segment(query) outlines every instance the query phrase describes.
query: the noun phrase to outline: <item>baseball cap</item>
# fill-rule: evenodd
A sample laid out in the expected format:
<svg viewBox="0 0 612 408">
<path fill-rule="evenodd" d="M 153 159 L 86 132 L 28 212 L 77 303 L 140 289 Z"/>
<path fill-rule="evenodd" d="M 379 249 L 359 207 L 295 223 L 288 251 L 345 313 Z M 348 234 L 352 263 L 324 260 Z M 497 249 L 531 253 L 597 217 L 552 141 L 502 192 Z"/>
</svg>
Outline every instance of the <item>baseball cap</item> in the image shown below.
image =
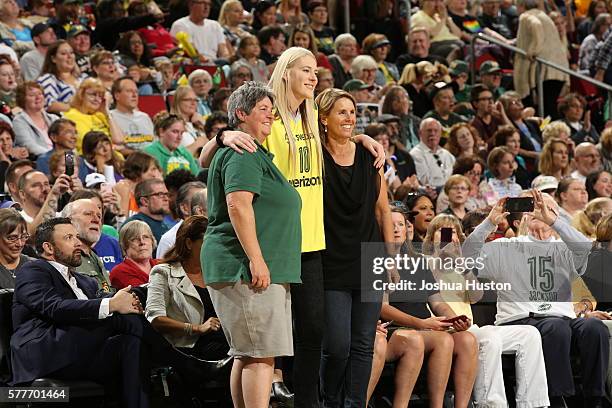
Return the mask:
<svg viewBox="0 0 612 408">
<path fill-rule="evenodd" d="M 364 82 L 362 80 L 356 79 L 351 79 L 344 84 L 343 89 L 343 90 L 348 92 L 360 90 L 368 90 L 373 88 L 373 86 L 368 85 Z"/>
<path fill-rule="evenodd" d="M 389 45 L 391 44 L 389 40 L 387 39 L 382 39 L 384 40 L 380 40 L 373 44 L 370 48 L 372 50 L 382 46 Z"/>
<path fill-rule="evenodd" d="M 501 67 L 500 67 L 498 62 L 496 61 L 489 60 L 482 63 L 479 70 L 479 74 L 482 75 L 490 74 L 496 72 L 501 71 Z"/>
<path fill-rule="evenodd" d="M 106 179 L 104 175 L 99 173 L 90 173 L 92 174 L 88 174 L 85 178 L 85 182 L 86 188 L 90 188 L 94 187 L 99 184 L 104 183 L 106 183 Z"/>
<path fill-rule="evenodd" d="M 531 188 L 541 191 L 553 189 L 558 189 L 558 181 L 554 176 L 539 175 L 532 181 Z"/>
<path fill-rule="evenodd" d="M 45 23 L 36 23 L 31 30 L 31 36 L 33 37 L 38 36 L 45 32 L 46 30 L 50 28 L 50 25 L 49 25 Z"/>
<path fill-rule="evenodd" d="M 433 83 L 429 95 L 429 100 L 433 100 L 438 93 L 442 90 L 449 88 L 451 88 L 452 83 L 447 83 L 443 81 L 440 81 Z"/>
<path fill-rule="evenodd" d="M 451 74 L 457 76 L 463 73 L 469 73 L 469 66 L 467 62 L 460 60 L 454 60 L 450 65 L 449 70 Z"/>
<path fill-rule="evenodd" d="M 88 28 L 82 25 L 75 25 L 71 27 L 67 33 L 67 37 L 69 38 L 73 38 L 79 35 L 80 34 L 85 33 L 90 34 L 90 32 Z"/>
</svg>

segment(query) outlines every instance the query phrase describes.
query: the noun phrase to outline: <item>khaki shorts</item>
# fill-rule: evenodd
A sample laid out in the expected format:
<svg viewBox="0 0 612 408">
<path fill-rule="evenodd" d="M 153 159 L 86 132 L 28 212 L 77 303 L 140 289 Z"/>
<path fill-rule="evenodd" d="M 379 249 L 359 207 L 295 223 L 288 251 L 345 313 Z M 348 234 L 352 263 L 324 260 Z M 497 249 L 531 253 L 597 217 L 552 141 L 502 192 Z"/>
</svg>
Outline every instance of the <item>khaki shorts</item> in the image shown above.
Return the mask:
<svg viewBox="0 0 612 408">
<path fill-rule="evenodd" d="M 241 356 L 259 358 L 283 356 L 293 356 L 293 350 L 291 298 L 288 284 L 271 284 L 265 291 L 253 291 L 246 282 L 236 282 L 209 284 L 207 287 L 216 312 L 220 320 L 223 331 L 230 347 L 228 354 L 232 356 Z"/>
</svg>

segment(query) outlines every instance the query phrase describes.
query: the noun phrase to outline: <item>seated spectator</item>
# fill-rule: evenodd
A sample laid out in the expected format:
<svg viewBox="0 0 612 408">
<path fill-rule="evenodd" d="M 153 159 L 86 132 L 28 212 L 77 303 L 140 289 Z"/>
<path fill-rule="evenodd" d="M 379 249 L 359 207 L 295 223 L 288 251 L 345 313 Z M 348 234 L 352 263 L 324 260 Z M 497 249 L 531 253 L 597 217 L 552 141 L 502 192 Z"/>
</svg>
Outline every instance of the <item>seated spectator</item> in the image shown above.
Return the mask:
<svg viewBox="0 0 612 408">
<path fill-rule="evenodd" d="M 423 242 L 430 222 L 436 216 L 432 199 L 424 193 L 416 193 L 408 196 L 405 201 L 407 210 L 411 212 L 415 212 L 413 225 L 414 229 L 413 236 L 413 242 Z"/>
<path fill-rule="evenodd" d="M 599 135 L 596 129 L 591 123 L 591 111 L 585 111 L 586 105 L 586 101 L 583 96 L 575 93 L 569 93 L 564 96 L 558 104 L 558 113 L 562 116 L 563 120 L 569 127 L 571 132 L 570 136 L 573 141 L 577 144 L 588 142 L 596 144 L 599 140 Z"/>
<path fill-rule="evenodd" d="M 223 29 L 230 57 L 234 57 L 240 41 L 247 36 L 251 35 L 250 28 L 245 23 L 245 11 L 243 5 L 240 0 L 227 0 L 222 5 L 219 14 L 218 21 L 221 25 Z"/>
<path fill-rule="evenodd" d="M 122 177 L 122 163 L 123 161 L 113 149 L 111 143 L 103 132 L 91 131 L 84 136 L 82 143 L 82 157 L 88 170 L 86 174 L 97 173 L 104 175 L 106 181 L 110 186 L 114 186 Z"/>
<path fill-rule="evenodd" d="M 198 98 L 193 90 L 190 86 L 179 86 L 176 91 L 172 103 L 170 113 L 179 117 L 185 125 L 185 130 L 182 135 L 180 146 L 183 147 L 195 156 L 197 152 L 208 140 L 205 134 L 204 129 L 205 120 L 197 111 Z"/>
<path fill-rule="evenodd" d="M 600 170 L 589 174 L 586 178 L 585 185 L 588 193 L 588 197 L 589 201 L 599 197 L 612 197 L 612 175 L 608 172 L 604 170 Z"/>
<path fill-rule="evenodd" d="M 43 23 L 37 23 L 32 29 L 32 37 L 35 48 L 27 52 L 20 58 L 21 75 L 25 81 L 34 81 L 40 76 L 46 54 L 49 47 L 51 45 L 57 40 L 55 33 L 50 25 Z"/>
<path fill-rule="evenodd" d="M 64 118 L 72 120 L 76 124 L 77 134 L 77 151 L 82 154 L 82 145 L 85 135 L 89 132 L 93 131 L 100 132 L 106 135 L 109 141 L 120 146 L 124 143 L 123 133 L 119 127 L 109 115 L 108 106 L 106 99 L 106 90 L 100 80 L 93 78 L 88 78 L 81 83 L 71 102 L 71 108 L 64 114 Z"/>
<path fill-rule="evenodd" d="M 236 89 L 244 83 L 253 80 L 253 73 L 250 65 L 245 61 L 238 60 L 232 64 L 230 72 L 227 79 L 232 90 Z"/>
<path fill-rule="evenodd" d="M 429 52 L 448 59 L 450 55 L 451 60 L 462 56 L 463 43 L 460 38 L 461 36 L 461 31 L 448 16 L 446 5 L 441 2 L 428 1 L 420 0 L 420 10 L 415 13 L 411 18 L 411 23 L 414 27 L 419 26 L 426 27 L 429 31 L 431 35 L 431 43 Z M 433 17 L 438 13 L 438 21 Z M 455 58 L 452 58 L 454 54 Z"/>
<path fill-rule="evenodd" d="M 567 143 L 561 139 L 557 138 L 552 138 L 545 143 L 541 153 L 538 166 L 538 170 L 541 175 L 554 176 L 559 181 L 565 177 L 569 176 L 571 169 L 569 158 L 569 151 Z"/>
<path fill-rule="evenodd" d="M 189 39 L 199 54 L 199 63 L 213 64 L 219 58 L 224 59 L 229 58 L 230 54 L 226 44 L 225 36 L 221 25 L 215 20 L 208 19 L 212 4 L 212 0 L 188 0 L 189 15 L 176 20 L 172 25 L 170 32 L 175 39 L 179 32 L 184 32 L 189 35 Z"/>
<path fill-rule="evenodd" d="M 97 3 L 96 10 L 96 28 L 95 32 L 94 43 L 100 43 L 106 50 L 113 50 L 118 41 L 121 33 L 155 24 L 164 20 L 164 15 L 158 9 L 155 13 L 139 16 L 127 16 L 127 12 L 121 0 L 103 0 Z"/>
<path fill-rule="evenodd" d="M 573 157 L 575 148 L 575 143 L 570 137 L 571 131 L 568 125 L 562 121 L 558 120 L 549 123 L 545 126 L 542 132 L 542 138 L 545 143 L 552 138 L 558 138 L 565 142 L 568 145 L 570 156 Z"/>
<path fill-rule="evenodd" d="M 162 334 L 171 344 L 187 354 L 206 360 L 218 360 L 226 357 L 229 347 L 221 330 L 221 326 L 202 275 L 200 260 L 200 250 L 208 222 L 204 216 L 195 216 L 187 219 L 178 231 L 176 243 L 162 260 L 150 272 L 145 315 L 156 330 Z"/>
<path fill-rule="evenodd" d="M 51 123 L 47 132 L 49 137 L 53 143 L 53 149 L 37 157 L 36 168 L 46 174 L 49 174 L 49 159 L 54 152 L 58 152 L 62 154 L 67 151 L 72 151 L 75 155 L 75 170 L 83 182 L 85 177 L 88 173 L 87 168 L 82 158 L 76 155 L 76 143 L 77 139 L 76 132 L 76 124 L 70 120 L 61 118 Z"/>
<path fill-rule="evenodd" d="M 612 173 L 612 127 L 604 129 L 601 135 L 600 141 L 597 145 L 598 150 L 600 153 L 603 168 L 608 172 Z"/>
<path fill-rule="evenodd" d="M 191 215 L 202 215 L 208 217 L 207 200 L 207 189 L 203 189 L 195 192 L 192 197 L 191 203 Z"/>
<path fill-rule="evenodd" d="M 1 160 L 9 163 L 16 160 L 25 159 L 29 157 L 29 153 L 27 147 L 19 147 L 15 146 L 15 133 L 12 127 L 7 123 L 3 121 L 0 121 L 0 158 Z"/>
<path fill-rule="evenodd" d="M 351 71 L 352 62 L 358 54 L 357 42 L 354 36 L 349 33 L 344 33 L 337 36 L 334 42 L 334 47 L 335 53 L 329 56 L 329 61 L 331 65 L 334 78 L 334 87 L 342 89 L 345 83 L 352 78 Z"/>
<path fill-rule="evenodd" d="M 494 145 L 494 134 L 503 124 L 509 124 L 509 120 L 506 115 L 502 103 L 495 103 L 492 91 L 487 87 L 478 83 L 471 89 L 471 103 L 475 110 L 475 116 L 470 123 L 479 133 L 481 138 L 491 147 Z"/>
<path fill-rule="evenodd" d="M 519 155 L 520 149 L 520 136 L 516 128 L 510 125 L 504 125 L 494 134 L 495 142 L 494 144 L 496 147 L 500 146 L 504 146 L 513 154 L 516 165 L 514 175 L 517 183 L 524 189 L 529 189 L 530 186 L 535 174 L 529 172 L 526 166 L 526 163 L 523 157 Z"/>
<path fill-rule="evenodd" d="M 268 66 L 270 73 L 273 69 L 276 61 L 286 48 L 286 37 L 282 29 L 276 25 L 263 27 L 257 34 L 261 49 L 260 57 Z"/>
<path fill-rule="evenodd" d="M 32 24 L 28 20 L 19 18 L 20 14 L 20 9 L 16 1 L 12 0 L 4 0 L 0 5 L 0 37 L 14 49 L 17 53 L 22 54 L 27 51 L 33 49 L 33 45 L 31 31 Z"/>
<path fill-rule="evenodd" d="M 415 64 L 409 64 L 404 67 L 398 84 L 404 87 L 408 93 L 409 99 L 412 103 L 412 110 L 415 116 L 422 118 L 428 112 L 433 109 L 433 105 L 425 86 L 431 81 L 435 69 L 433 64 L 427 61 L 422 61 Z"/>
<path fill-rule="evenodd" d="M 447 195 L 449 204 L 447 209 L 441 212 L 444 214 L 449 214 L 455 216 L 460 221 L 462 221 L 468 211 L 465 206 L 470 194 L 471 186 L 472 188 L 471 182 L 467 177 L 456 174 L 451 176 L 450 176 L 444 186 L 444 193 Z"/>
<path fill-rule="evenodd" d="M 209 99 L 210 97 L 209 93 L 213 86 L 212 76 L 205 70 L 201 69 L 197 69 L 189 74 L 188 79 L 189 85 L 195 93 L 197 100 L 197 112 L 205 122 L 210 115 L 212 112 Z"/>
<path fill-rule="evenodd" d="M 584 182 L 570 177 L 568 177 L 561 180 L 558 185 L 555 196 L 559 205 L 559 216 L 569 224 L 571 224 L 572 218 L 580 211 L 584 210 L 588 202 L 588 194 Z"/>
<path fill-rule="evenodd" d="M 63 0 L 55 0 L 53 3 L 55 11 L 55 16 L 52 16 L 46 21 L 54 30 L 58 39 L 63 39 L 64 41 L 67 37 L 67 32 L 74 26 L 74 22 L 79 20 L 79 15 L 81 11 L 79 3 Z"/>
<path fill-rule="evenodd" d="M 589 72 L 591 66 L 596 45 L 604 39 L 604 35 L 612 24 L 612 17 L 608 12 L 603 12 L 597 16 L 594 21 L 591 29 L 587 36 L 580 42 L 579 57 L 578 64 L 580 70 Z M 583 21 L 578 26 L 578 36 L 581 36 L 581 25 L 585 22 Z M 591 4 L 603 4 L 606 2 L 600 1 L 595 1 Z"/>
<path fill-rule="evenodd" d="M 110 271 L 115 265 L 120 263 L 123 259 L 120 247 L 118 241 L 119 235 L 116 228 L 113 225 L 112 218 L 120 212 L 117 209 L 120 201 L 115 191 L 110 189 L 105 189 L 83 188 L 73 192 L 70 198 L 69 202 L 85 199 L 93 201 L 98 207 L 102 213 L 102 218 L 104 222 L 101 229 L 102 233 L 100 239 L 93 245 L 93 249 L 101 258 L 107 271 Z"/>
<path fill-rule="evenodd" d="M 218 111 L 214 111 L 207 119 L 205 125 L 205 130 L 206 136 L 210 141 L 214 138 L 221 129 L 227 127 L 228 123 L 228 118 L 226 114 Z"/>
<path fill-rule="evenodd" d="M 485 169 L 485 162 L 478 156 L 471 156 L 457 159 L 453 168 L 453 175 L 462 175 L 468 178 L 470 182 L 470 189 L 465 207 L 468 212 L 487 207 L 486 199 L 482 196 L 479 186 Z M 436 213 L 440 213 L 447 209 L 449 205 L 448 195 L 442 190 L 437 199 L 436 206 Z"/>
<path fill-rule="evenodd" d="M 315 90 L 315 97 L 324 90 L 334 87 L 334 79 L 332 71 L 330 69 L 319 67 L 317 71 L 317 77 L 318 81 Z"/>
<path fill-rule="evenodd" d="M 146 67 L 150 67 L 153 66 L 151 50 L 145 40 L 143 35 L 138 31 L 128 31 L 122 34 L 117 44 L 116 48 L 119 53 L 119 57 L 122 65 L 129 66 L 136 64 Z M 149 75 L 143 75 L 141 79 L 144 81 L 148 81 L 152 79 L 153 70 L 149 69 L 147 71 Z"/>
<path fill-rule="evenodd" d="M 92 76 L 99 79 L 106 91 L 106 101 L 109 96 L 112 97 L 111 89 L 113 84 L 119 77 L 119 72 L 117 68 L 113 54 L 108 51 L 103 50 L 95 53 L 91 56 L 90 60 Z"/>
<path fill-rule="evenodd" d="M 517 197 L 522 193 L 522 188 L 519 184 L 515 182 L 514 172 L 517 165 L 513 154 L 506 146 L 501 147 L 495 147 L 489 154 L 487 160 L 488 168 L 493 177 L 482 181 L 479 187 L 482 195 L 485 199 L 488 206 L 494 206 L 501 198 L 508 197 Z"/>
<path fill-rule="evenodd" d="M 373 85 L 368 85 L 363 81 L 359 79 L 351 79 L 346 82 L 342 89 L 347 92 L 351 94 L 356 101 L 356 103 L 366 104 L 368 103 L 372 103 L 374 99 L 372 91 L 373 91 L 374 87 Z M 359 121 L 359 116 L 357 117 L 358 121 Z M 372 119 L 369 117 L 368 121 Z"/>
<path fill-rule="evenodd" d="M 11 208 L 2 208 L 0 211 L 0 289 L 13 289 L 15 286 L 15 274 L 20 267 L 28 261 L 34 259 L 22 253 L 25 246 L 30 237 L 27 231 L 27 226 L 25 221 L 17 211 Z"/>
<path fill-rule="evenodd" d="M 296 46 L 308 49 L 312 52 L 315 57 L 317 62 L 317 66 L 329 69 L 333 69 L 326 55 L 318 50 L 314 34 L 310 26 L 306 24 L 302 23 L 294 27 L 289 38 L 288 45 L 290 47 Z"/>
<path fill-rule="evenodd" d="M 261 51 L 257 37 L 249 34 L 243 37 L 238 44 L 238 53 L 240 57 L 236 62 L 236 64 L 245 65 L 249 66 L 253 80 L 266 83 L 269 77 L 269 72 L 268 68 L 263 60 L 259 58 Z"/>
<path fill-rule="evenodd" d="M 466 115 L 469 113 L 471 115 L 473 111 L 469 105 L 472 85 L 468 84 L 469 74 L 469 66 L 466 61 L 458 60 L 454 60 L 449 66 L 449 73 L 451 76 L 452 82 L 450 83 L 452 87 L 456 101 L 459 105 L 454 107 L 454 109 L 457 113 L 461 109 L 462 114 Z"/>
<path fill-rule="evenodd" d="M 595 145 L 589 142 L 582 142 L 576 146 L 574 153 L 574 164 L 575 170 L 570 175 L 571 177 L 585 182 L 588 175 L 602 169 L 601 158 L 600 154 Z"/>
<path fill-rule="evenodd" d="M 574 215 L 571 222 L 571 225 L 584 235 L 592 240 L 596 240 L 596 227 L 600 220 L 612 213 L 612 199 L 609 197 L 599 197 L 588 202 L 585 208 Z"/>
<path fill-rule="evenodd" d="M 440 147 L 440 143 L 442 132 L 442 126 L 436 119 L 428 118 L 421 122 L 419 131 L 420 143 L 411 149 L 410 153 L 414 160 L 416 168 L 417 178 L 421 185 L 428 186 L 440 191 L 451 174 L 453 166 L 455 162 L 455 157 L 445 149 Z"/>
<path fill-rule="evenodd" d="M 110 272 L 110 281 L 113 287 L 118 290 L 130 285 L 133 287 L 140 286 L 149 282 L 149 274 L 157 262 L 153 257 L 153 249 L 157 244 L 149 226 L 143 221 L 134 220 L 124 225 L 121 230 L 120 237 L 120 241 L 121 250 L 124 256 L 123 262 L 116 265 Z"/>
<path fill-rule="evenodd" d="M 279 23 L 288 24 L 291 26 L 296 26 L 294 25 L 308 23 L 308 18 L 305 13 L 302 12 L 301 3 L 300 1 L 290 0 L 281 0 L 278 7 L 277 14 L 277 20 Z"/>
<path fill-rule="evenodd" d="M 264 27 L 276 24 L 276 7 L 275 2 L 268 0 L 261 0 L 254 6 L 253 11 L 253 21 L 252 26 L 254 30 L 259 31 Z"/>
<path fill-rule="evenodd" d="M 352 78 L 363 81 L 367 85 L 373 88 L 373 91 L 371 92 L 373 101 L 381 99 L 379 92 L 382 88 L 379 85 L 375 84 L 376 74 L 378 66 L 374 58 L 368 55 L 359 55 L 352 60 L 350 69 Z"/>
<path fill-rule="evenodd" d="M 4 55 L 0 60 L 0 101 L 7 105 L 12 111 L 16 106 L 16 89 L 18 85 L 17 79 L 13 65 L 9 58 Z"/>
<path fill-rule="evenodd" d="M 500 96 L 507 91 L 501 86 L 502 77 L 503 75 L 501 67 L 497 61 L 488 60 L 484 62 L 480 65 L 479 72 L 480 82 L 492 92 L 494 100 L 495 102 Z"/>
<path fill-rule="evenodd" d="M 388 84 L 395 83 L 399 80 L 399 72 L 396 65 L 390 62 L 386 61 L 391 49 L 391 44 L 384 34 L 371 33 L 362 42 L 362 46 L 363 52 L 373 57 L 378 66 L 376 74 L 375 82 L 378 86 L 383 87 Z"/>
<path fill-rule="evenodd" d="M 418 137 L 421 120 L 411 112 L 412 108 L 412 103 L 407 91 L 402 86 L 391 86 L 388 90 L 382 105 L 382 115 L 387 114 L 397 116 L 401 125 L 398 127 L 399 131 L 397 141 L 403 145 L 406 150 L 410 150 L 420 142 Z M 393 135 L 390 135 L 392 142 L 395 142 Z"/>
<path fill-rule="evenodd" d="M 40 75 L 36 81 L 43 87 L 45 99 L 45 107 L 48 112 L 53 113 L 67 112 L 70 108 L 70 102 L 75 94 L 81 80 L 79 73 L 78 67 L 75 62 L 75 58 L 73 50 L 69 43 L 63 40 L 59 40 L 48 48 L 44 63 Z"/>
<path fill-rule="evenodd" d="M 171 228 L 164 220 L 164 216 L 169 214 L 169 206 L 168 191 L 163 181 L 159 179 L 151 179 L 142 181 L 136 185 L 134 194 L 139 210 L 139 212 L 130 217 L 126 220 L 126 224 L 133 220 L 138 220 L 143 221 L 148 224 L 155 238 L 156 242 L 159 242 L 163 234 Z"/>
<path fill-rule="evenodd" d="M 482 28 L 487 28 L 499 34 L 506 39 L 514 38 L 511 25 L 506 15 L 500 12 L 500 8 L 501 0 L 485 0 L 482 4 L 482 13 L 478 16 L 478 20 Z"/>
<path fill-rule="evenodd" d="M 438 82 L 433 85 L 432 91 L 430 93 L 430 99 L 432 100 L 434 108 L 425 114 L 422 118 L 434 118 L 441 124 L 443 129 L 442 134 L 443 139 L 447 140 L 449 135 L 450 129 L 454 125 L 467 122 L 468 119 L 452 111 L 455 104 L 454 92 L 451 85 L 444 82 Z"/>
<path fill-rule="evenodd" d="M 334 43 L 335 33 L 333 29 L 327 25 L 328 23 L 328 12 L 327 5 L 324 1 L 318 0 L 314 0 L 309 2 L 306 9 L 310 22 L 310 26 L 315 37 L 315 43 L 318 50 L 327 56 L 328 56 L 334 53 Z"/>
<path fill-rule="evenodd" d="M 110 117 L 113 121 L 120 129 L 124 136 L 124 147 L 120 149 L 123 154 L 131 154 L 136 151 L 142 150 L 150 145 L 154 139 L 154 125 L 149 115 L 138 110 L 138 103 L 139 99 L 137 85 L 131 78 L 127 77 L 116 79 L 111 89 L 116 108 L 110 111 Z"/>
<path fill-rule="evenodd" d="M 73 49 L 75 54 L 76 63 L 81 73 L 91 73 L 91 68 L 90 59 L 92 51 L 91 42 L 91 33 L 89 29 L 82 25 L 73 25 L 67 33 L 66 35 L 66 39 Z"/>
<path fill-rule="evenodd" d="M 228 99 L 232 92 L 232 89 L 224 87 L 218 89 L 214 94 L 211 101 L 211 107 L 213 111 L 220 111 L 226 114 L 228 113 L 227 106 Z"/>
<path fill-rule="evenodd" d="M 13 125 L 16 135 L 15 145 L 27 148 L 30 153 L 35 156 L 39 156 L 49 151 L 53 148 L 53 143 L 48 134 L 49 129 L 51 125 L 57 118 L 57 116 L 46 112 L 44 108 L 44 101 L 43 88 L 36 82 L 23 82 L 17 89 L 16 96 L 17 104 L 22 110 L 13 118 Z"/>
<path fill-rule="evenodd" d="M 436 55 L 430 53 L 431 42 L 430 39 L 430 32 L 425 26 L 412 26 L 412 27 L 409 33 L 406 37 L 406 42 L 408 53 L 400 55 L 397 59 L 396 62 L 400 75 L 402 74 L 406 65 L 411 64 L 417 64 L 420 62 L 424 61 L 433 63 L 438 62 L 445 65 L 448 65 L 446 58 Z"/>
<path fill-rule="evenodd" d="M 179 211 L 177 207 L 177 200 L 178 192 L 182 186 L 194 181 L 198 181 L 198 178 L 192 174 L 188 169 L 177 169 L 164 176 L 163 180 L 168 192 L 169 198 L 170 216 L 167 217 L 167 221 L 173 226 L 179 218 Z"/>
<path fill-rule="evenodd" d="M 176 198 L 174 201 L 174 206 L 179 220 L 170 230 L 163 234 L 157 246 L 156 258 L 161 259 L 165 257 L 167 253 L 175 244 L 177 232 L 184 220 L 193 215 L 191 211 L 191 203 L 193 195 L 199 191 L 206 189 L 206 185 L 204 183 L 197 181 L 186 183 L 179 188 L 176 194 Z"/>
<path fill-rule="evenodd" d="M 192 153 L 191 153 L 181 145 L 182 138 L 185 131 L 185 123 L 179 116 L 160 111 L 154 118 L 155 130 L 156 135 L 159 139 L 146 148 L 145 151 L 155 157 L 161 166 L 163 175 L 168 174 L 177 169 L 189 169 L 195 176 L 199 171 L 199 167 Z"/>
<path fill-rule="evenodd" d="M 18 184 L 21 175 L 35 168 L 35 164 L 29 160 L 24 159 L 15 161 L 9 164 L 9 161 L 0 161 L 0 177 L 4 176 L 4 181 L 1 185 L 3 188 L 6 183 L 7 190 L 4 192 L 9 193 L 10 197 L 9 199 L 22 205 L 20 197 Z"/>
<path fill-rule="evenodd" d="M 467 123 L 457 123 L 450 128 L 447 144 L 445 144 L 445 148 L 458 159 L 461 158 L 473 156 L 480 156 L 485 153 L 487 147 L 480 137 L 477 130 L 474 127 Z"/>
</svg>

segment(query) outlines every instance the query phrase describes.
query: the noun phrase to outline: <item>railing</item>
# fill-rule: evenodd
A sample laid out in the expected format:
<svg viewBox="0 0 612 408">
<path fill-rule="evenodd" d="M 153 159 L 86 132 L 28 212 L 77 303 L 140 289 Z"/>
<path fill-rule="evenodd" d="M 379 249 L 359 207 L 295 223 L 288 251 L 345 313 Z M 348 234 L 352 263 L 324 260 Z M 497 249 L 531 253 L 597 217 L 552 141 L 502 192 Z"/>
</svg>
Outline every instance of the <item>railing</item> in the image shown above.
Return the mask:
<svg viewBox="0 0 612 408">
<path fill-rule="evenodd" d="M 538 111 L 540 116 L 544 117 L 543 104 L 543 80 L 541 74 L 540 64 L 545 65 L 574 77 L 581 79 L 607 91 L 608 97 L 608 116 L 612 119 L 612 86 L 575 71 L 539 57 L 535 57 L 536 65 L 537 97 L 538 103 Z M 471 60 L 471 76 L 473 85 L 475 78 L 475 41 L 481 40 L 498 45 L 511 51 L 527 57 L 527 53 L 523 50 L 517 47 L 505 43 L 497 39 L 481 33 L 473 36 L 470 44 Z"/>
</svg>

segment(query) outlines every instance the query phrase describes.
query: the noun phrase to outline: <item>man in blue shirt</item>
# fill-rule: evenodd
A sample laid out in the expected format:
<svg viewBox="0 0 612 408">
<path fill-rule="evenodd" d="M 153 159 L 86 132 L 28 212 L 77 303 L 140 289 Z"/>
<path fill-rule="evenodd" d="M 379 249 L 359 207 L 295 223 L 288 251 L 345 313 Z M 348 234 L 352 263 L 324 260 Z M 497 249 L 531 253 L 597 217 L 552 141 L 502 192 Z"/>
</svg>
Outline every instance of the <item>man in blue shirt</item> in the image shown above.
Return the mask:
<svg viewBox="0 0 612 408">
<path fill-rule="evenodd" d="M 136 220 L 143 221 L 149 225 L 158 243 L 163 234 L 169 230 L 172 226 L 167 223 L 164 219 L 165 215 L 169 214 L 169 202 L 168 191 L 163 181 L 159 179 L 151 179 L 140 182 L 136 185 L 134 195 L 139 208 L 139 212 L 126 220 L 126 225 L 129 221 Z"/>
</svg>

